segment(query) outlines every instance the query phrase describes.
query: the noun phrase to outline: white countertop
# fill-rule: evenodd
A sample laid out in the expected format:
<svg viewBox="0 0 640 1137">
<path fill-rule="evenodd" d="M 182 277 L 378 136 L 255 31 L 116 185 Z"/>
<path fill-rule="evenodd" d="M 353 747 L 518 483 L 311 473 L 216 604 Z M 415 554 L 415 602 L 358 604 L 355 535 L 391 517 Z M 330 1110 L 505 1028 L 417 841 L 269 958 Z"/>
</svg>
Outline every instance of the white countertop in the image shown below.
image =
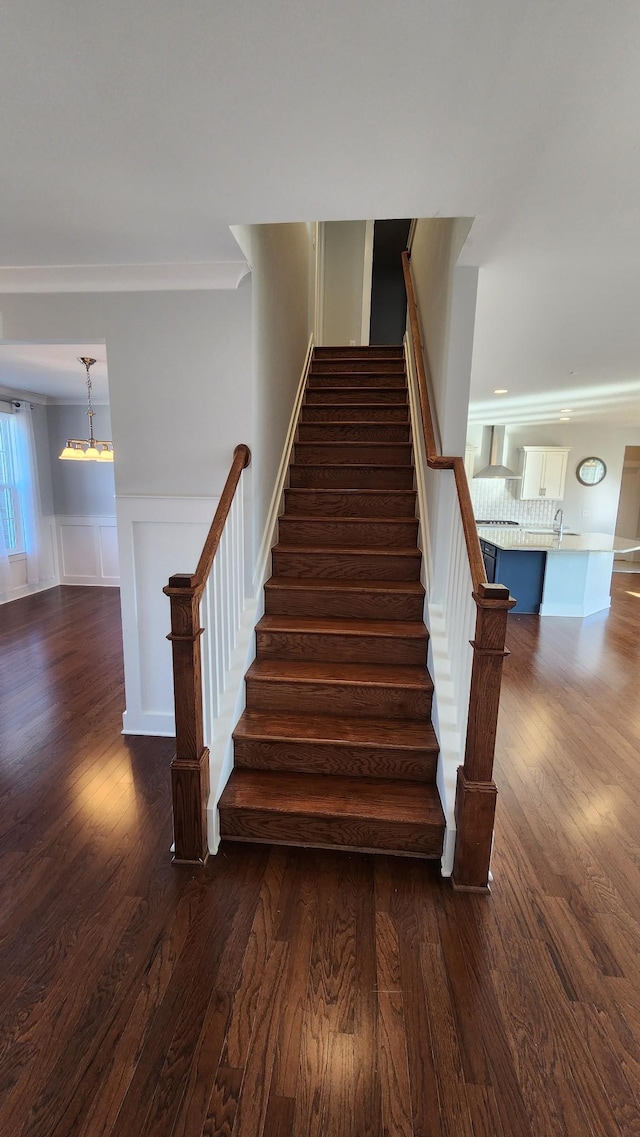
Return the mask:
<svg viewBox="0 0 640 1137">
<path fill-rule="evenodd" d="M 533 528 L 501 526 L 478 526 L 479 537 L 491 543 L 501 550 L 535 550 L 551 552 L 614 552 L 618 553 L 634 550 L 640 550 L 640 538 L 632 539 L 621 538 L 608 534 L 595 533 L 573 534 L 564 532 L 561 541 L 557 534 L 537 531 Z"/>
</svg>

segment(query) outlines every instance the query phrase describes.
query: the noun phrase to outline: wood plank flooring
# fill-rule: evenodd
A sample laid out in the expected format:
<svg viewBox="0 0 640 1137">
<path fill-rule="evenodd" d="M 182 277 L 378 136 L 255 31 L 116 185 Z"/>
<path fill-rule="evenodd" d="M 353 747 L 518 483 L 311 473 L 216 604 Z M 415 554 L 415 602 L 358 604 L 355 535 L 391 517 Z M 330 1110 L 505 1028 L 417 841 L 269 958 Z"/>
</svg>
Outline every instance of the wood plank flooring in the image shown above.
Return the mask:
<svg viewBox="0 0 640 1137">
<path fill-rule="evenodd" d="M 515 1137 L 638 1137 L 640 1133 L 640 588 L 635 577 L 616 575 L 611 615 L 575 620 L 511 615 L 496 773 L 499 790 L 493 892 L 488 898 L 454 894 L 429 863 L 337 852 L 230 844 L 203 870 L 170 865 L 169 740 L 120 736 L 123 701 L 118 596 L 115 590 L 60 588 L 0 608 L 0 1134 L 5 1137 Z"/>
</svg>

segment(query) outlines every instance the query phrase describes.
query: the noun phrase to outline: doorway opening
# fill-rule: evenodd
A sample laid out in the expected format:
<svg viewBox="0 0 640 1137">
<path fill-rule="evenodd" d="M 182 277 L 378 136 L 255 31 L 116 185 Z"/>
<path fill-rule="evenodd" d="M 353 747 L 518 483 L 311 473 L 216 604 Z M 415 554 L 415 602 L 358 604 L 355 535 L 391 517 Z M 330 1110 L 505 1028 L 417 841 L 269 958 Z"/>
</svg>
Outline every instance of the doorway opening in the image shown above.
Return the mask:
<svg viewBox="0 0 640 1137">
<path fill-rule="evenodd" d="M 86 369 L 79 356 L 96 359 L 91 372 L 93 429 L 96 439 L 112 439 L 105 343 L 23 342 L 0 340 L 0 411 L 3 447 L 0 456 L 0 480 L 3 495 L 0 501 L 2 571 L 0 602 L 6 602 L 59 585 L 119 586 L 119 565 L 115 502 L 114 464 L 110 461 L 59 461 L 59 456 L 69 440 L 90 438 Z"/>
<path fill-rule="evenodd" d="M 616 536 L 629 539 L 640 538 L 640 446 L 626 446 L 615 532 Z M 640 551 L 617 554 L 614 560 L 614 571 L 640 572 Z"/>
</svg>

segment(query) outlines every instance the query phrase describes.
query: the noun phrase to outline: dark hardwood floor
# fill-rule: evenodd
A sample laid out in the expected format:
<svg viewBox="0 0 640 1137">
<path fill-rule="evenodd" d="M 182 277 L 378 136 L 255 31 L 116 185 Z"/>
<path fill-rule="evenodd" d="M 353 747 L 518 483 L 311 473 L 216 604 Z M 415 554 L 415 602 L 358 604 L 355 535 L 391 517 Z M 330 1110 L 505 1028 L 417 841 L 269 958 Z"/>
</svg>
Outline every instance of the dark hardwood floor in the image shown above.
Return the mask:
<svg viewBox="0 0 640 1137">
<path fill-rule="evenodd" d="M 176 868 L 170 864 L 169 740 L 120 736 L 123 701 L 118 596 L 114 590 L 59 588 L 0 608 L 0 791 L 0 1134 L 4 1137 L 308 1137 L 613 1137 L 640 1134 L 640 585 L 624 573 L 615 577 L 612 614 L 577 620 L 512 615 L 498 743 L 499 800 L 491 897 L 454 894 L 428 862 L 231 843 L 204 869 Z"/>
</svg>

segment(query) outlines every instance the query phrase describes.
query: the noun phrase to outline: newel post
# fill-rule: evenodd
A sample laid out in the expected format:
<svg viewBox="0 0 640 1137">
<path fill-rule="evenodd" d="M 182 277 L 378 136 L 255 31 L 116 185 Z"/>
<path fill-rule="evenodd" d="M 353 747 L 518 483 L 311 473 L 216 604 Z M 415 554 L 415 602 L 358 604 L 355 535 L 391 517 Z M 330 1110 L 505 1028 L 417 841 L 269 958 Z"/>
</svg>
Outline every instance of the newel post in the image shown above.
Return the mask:
<svg viewBox="0 0 640 1137">
<path fill-rule="evenodd" d="M 175 862 L 204 864 L 208 857 L 206 810 L 209 796 L 209 750 L 203 746 L 203 717 L 200 638 L 203 630 L 200 626 L 200 591 L 194 587 L 194 577 L 180 574 L 172 576 L 163 591 L 170 597 L 171 617 L 171 632 L 168 637 L 172 645 L 176 741 L 176 752 L 171 765 Z"/>
<path fill-rule="evenodd" d="M 497 791 L 493 778 L 493 766 L 503 664 L 504 659 L 509 653 L 505 647 L 508 611 L 516 604 L 505 585 L 479 584 L 473 594 L 477 607 L 475 637 L 472 642 L 473 660 L 464 765 L 458 768 L 455 810 L 457 834 L 452 883 L 456 890 L 489 892 L 489 869 L 494 823 Z"/>
</svg>

